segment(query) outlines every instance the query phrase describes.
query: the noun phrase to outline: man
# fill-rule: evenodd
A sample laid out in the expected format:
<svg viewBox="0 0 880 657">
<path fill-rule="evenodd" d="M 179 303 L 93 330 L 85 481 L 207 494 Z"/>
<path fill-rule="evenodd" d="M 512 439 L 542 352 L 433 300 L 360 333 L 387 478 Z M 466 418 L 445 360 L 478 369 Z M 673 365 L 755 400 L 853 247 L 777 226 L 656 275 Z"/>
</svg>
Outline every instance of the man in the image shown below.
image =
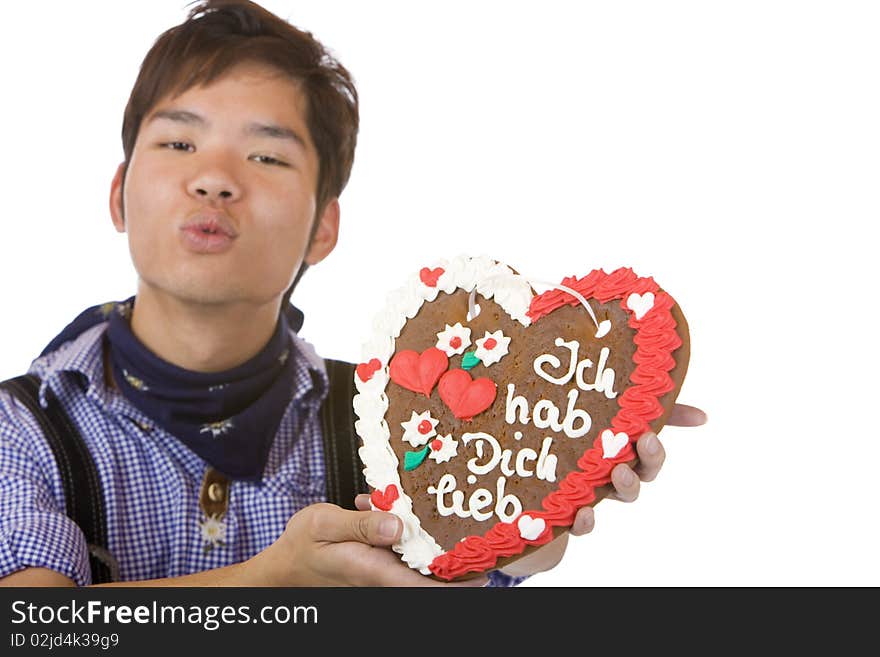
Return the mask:
<svg viewBox="0 0 880 657">
<path fill-rule="evenodd" d="M 146 56 L 126 109 L 123 124 L 124 160 L 111 182 L 110 210 L 115 229 L 127 233 L 138 282 L 136 297 L 98 313 L 90 309 L 68 327 L 31 366 L 41 380 L 41 397 L 56 396 L 82 435 L 95 462 L 106 508 L 107 545 L 123 585 L 277 585 L 442 585 L 408 568 L 388 547 L 400 538 L 401 524 L 393 514 L 370 511 L 366 494 L 357 497 L 355 511 L 327 504 L 319 409 L 328 387 L 324 363 L 296 333 L 300 319 L 287 301 L 298 275 L 327 256 L 336 245 L 340 215 L 339 199 L 352 167 L 358 124 L 357 92 L 347 71 L 314 39 L 251 2 L 214 0 L 196 5 L 186 22 L 162 35 Z M 81 528 L 66 516 L 59 467 L 33 415 L 5 392 L 0 393 L 0 582 L 16 586 L 92 584 L 87 545 Z M 636 499 L 640 479 L 652 480 L 663 462 L 663 448 L 652 433 L 639 439 L 639 472 L 622 465 L 613 472 L 617 499 Z M 464 583 L 506 585 L 557 564 L 566 547 L 565 536 L 498 572 Z M 579 512 L 572 533 L 583 534 L 592 529 L 592 509 Z M 679 409 L 679 423 L 701 422 L 699 411 Z"/>
</svg>

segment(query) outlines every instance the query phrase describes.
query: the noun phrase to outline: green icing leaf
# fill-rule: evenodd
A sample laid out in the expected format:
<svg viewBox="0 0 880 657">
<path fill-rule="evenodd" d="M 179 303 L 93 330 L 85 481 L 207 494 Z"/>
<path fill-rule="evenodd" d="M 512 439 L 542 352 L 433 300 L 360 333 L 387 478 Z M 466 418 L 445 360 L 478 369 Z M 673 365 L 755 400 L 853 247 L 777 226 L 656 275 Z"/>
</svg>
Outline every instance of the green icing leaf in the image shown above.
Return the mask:
<svg viewBox="0 0 880 657">
<path fill-rule="evenodd" d="M 480 359 L 475 356 L 475 351 L 468 351 L 463 356 L 461 365 L 464 370 L 469 370 L 476 366 L 476 365 L 480 363 Z"/>
<path fill-rule="evenodd" d="M 405 471 L 409 471 L 414 469 L 420 465 L 425 459 L 429 451 L 429 446 L 426 446 L 422 451 L 408 451 L 405 453 L 404 466 Z"/>
</svg>

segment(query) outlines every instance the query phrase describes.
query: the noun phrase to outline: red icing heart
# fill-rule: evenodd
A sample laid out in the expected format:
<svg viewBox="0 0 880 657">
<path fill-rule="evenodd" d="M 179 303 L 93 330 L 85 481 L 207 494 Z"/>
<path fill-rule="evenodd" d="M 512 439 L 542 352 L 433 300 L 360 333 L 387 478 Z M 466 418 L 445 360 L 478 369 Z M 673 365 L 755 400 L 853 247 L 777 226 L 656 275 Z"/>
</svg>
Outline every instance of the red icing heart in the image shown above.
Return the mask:
<svg viewBox="0 0 880 657">
<path fill-rule="evenodd" d="M 358 376 L 362 382 L 366 382 L 371 379 L 375 372 L 379 370 L 381 366 L 381 362 L 376 357 L 367 362 L 357 365 L 356 370 Z"/>
<path fill-rule="evenodd" d="M 426 267 L 420 270 L 420 279 L 427 287 L 436 287 L 438 279 L 445 273 L 445 269 L 441 268 L 430 269 Z"/>
<path fill-rule="evenodd" d="M 393 502 L 399 498 L 399 491 L 396 485 L 390 483 L 384 490 L 384 492 L 377 489 L 371 493 L 371 500 L 374 506 L 379 509 L 384 511 L 388 511 L 392 508 Z"/>
<path fill-rule="evenodd" d="M 462 369 L 455 369 L 447 372 L 441 377 L 438 387 L 438 391 L 441 398 L 458 419 L 470 420 L 476 415 L 488 409 L 495 400 L 497 389 L 495 382 L 487 378 L 481 378 L 474 381 L 468 372 Z"/>
<path fill-rule="evenodd" d="M 390 363 L 389 373 L 391 380 L 407 389 L 430 397 L 434 386 L 448 367 L 448 358 L 446 353 L 435 347 L 430 347 L 420 354 L 411 350 L 400 351 L 393 357 Z"/>
</svg>

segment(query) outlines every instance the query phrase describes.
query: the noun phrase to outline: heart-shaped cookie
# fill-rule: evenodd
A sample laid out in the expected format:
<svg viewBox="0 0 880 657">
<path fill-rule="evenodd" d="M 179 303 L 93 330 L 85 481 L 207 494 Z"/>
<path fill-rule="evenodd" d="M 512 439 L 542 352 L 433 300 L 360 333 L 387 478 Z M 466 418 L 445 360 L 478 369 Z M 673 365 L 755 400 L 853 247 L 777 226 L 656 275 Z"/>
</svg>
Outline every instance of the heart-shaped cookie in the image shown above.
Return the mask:
<svg viewBox="0 0 880 657">
<path fill-rule="evenodd" d="M 659 431 L 672 408 L 686 372 L 689 353 L 687 325 L 675 301 L 650 278 L 642 278 L 627 268 L 567 278 L 538 295 L 528 280 L 495 260 L 462 256 L 421 268 L 403 287 L 389 295 L 388 306 L 375 317 L 372 339 L 364 345 L 364 362 L 356 369 L 354 406 L 366 481 L 374 489 L 372 507 L 396 513 L 403 521 L 405 531 L 395 549 L 409 566 L 444 580 L 462 578 L 500 566 L 523 556 L 569 528 L 579 507 L 596 503 L 609 492 L 613 466 L 636 459 L 634 443 L 646 430 Z"/>
</svg>

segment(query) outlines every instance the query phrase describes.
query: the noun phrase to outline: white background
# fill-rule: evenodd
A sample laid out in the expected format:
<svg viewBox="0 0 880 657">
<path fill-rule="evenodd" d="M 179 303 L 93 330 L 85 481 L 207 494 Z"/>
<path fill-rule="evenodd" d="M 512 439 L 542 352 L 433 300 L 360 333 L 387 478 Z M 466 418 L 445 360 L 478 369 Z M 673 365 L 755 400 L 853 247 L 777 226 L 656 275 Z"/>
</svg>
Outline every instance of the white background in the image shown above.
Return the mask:
<svg viewBox="0 0 880 657">
<path fill-rule="evenodd" d="M 699 429 L 664 428 L 667 464 L 634 504 L 602 502 L 593 534 L 573 540 L 563 564 L 526 585 L 880 585 L 877 472 L 877 277 L 874 265 L 880 165 L 880 9 L 873 2 L 540 2 L 367 2 L 280 0 L 263 4 L 324 41 L 354 74 L 362 97 L 362 129 L 351 183 L 342 196 L 343 222 L 338 250 L 306 276 L 296 298 L 308 315 L 303 333 L 325 355 L 355 360 L 386 295 L 423 264 L 462 253 L 488 254 L 539 280 L 626 266 L 653 277 L 678 300 L 690 323 L 693 360 L 679 400 L 705 408 L 711 422 Z M 0 250 L 2 293 L 0 377 L 22 373 L 50 338 L 84 307 L 133 294 L 136 284 L 124 237 L 113 230 L 107 208 L 110 179 L 121 157 L 121 116 L 141 60 L 159 33 L 186 17 L 182 0 L 159 1 L 14 3 L 4 7 L 4 37 L 0 42 L 3 214 Z"/>
</svg>

